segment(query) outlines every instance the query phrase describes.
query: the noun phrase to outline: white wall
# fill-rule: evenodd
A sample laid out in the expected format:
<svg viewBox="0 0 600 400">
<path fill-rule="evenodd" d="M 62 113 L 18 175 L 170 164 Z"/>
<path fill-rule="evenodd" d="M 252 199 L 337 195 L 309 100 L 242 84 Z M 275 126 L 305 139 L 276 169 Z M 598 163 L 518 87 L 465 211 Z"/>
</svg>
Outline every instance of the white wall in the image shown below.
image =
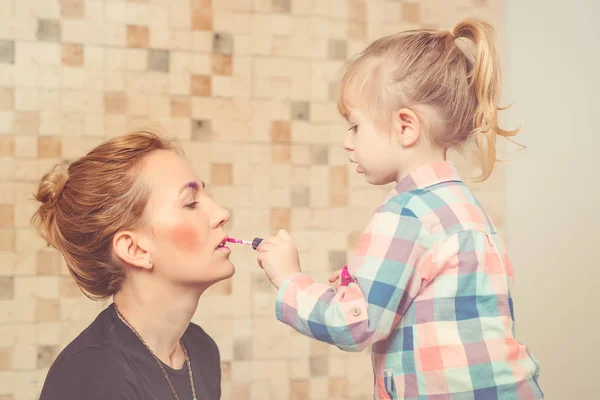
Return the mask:
<svg viewBox="0 0 600 400">
<path fill-rule="evenodd" d="M 507 0 L 505 100 L 516 104 L 508 113 L 510 126 L 517 126 L 522 116 L 526 121 L 519 140 L 528 146 L 527 151 L 514 158 L 508 169 L 506 187 L 506 239 L 516 272 L 515 299 L 517 338 L 528 345 L 541 364 L 541 384 L 548 400 L 600 399 L 600 216 L 600 22 L 600 2 L 591 0 Z"/>
</svg>

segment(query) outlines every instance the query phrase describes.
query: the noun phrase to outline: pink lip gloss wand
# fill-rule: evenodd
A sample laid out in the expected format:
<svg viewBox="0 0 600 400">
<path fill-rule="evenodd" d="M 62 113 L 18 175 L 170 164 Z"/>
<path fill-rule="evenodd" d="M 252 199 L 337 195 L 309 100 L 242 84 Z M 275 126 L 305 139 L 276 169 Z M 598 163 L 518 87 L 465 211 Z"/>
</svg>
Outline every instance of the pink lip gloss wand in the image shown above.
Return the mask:
<svg viewBox="0 0 600 400">
<path fill-rule="evenodd" d="M 257 248 L 263 240 L 263 238 L 256 237 L 251 241 L 237 239 L 231 238 L 227 238 L 226 241 L 230 243 L 234 243 L 248 245 L 252 246 L 252 247 L 255 251 Z"/>
</svg>

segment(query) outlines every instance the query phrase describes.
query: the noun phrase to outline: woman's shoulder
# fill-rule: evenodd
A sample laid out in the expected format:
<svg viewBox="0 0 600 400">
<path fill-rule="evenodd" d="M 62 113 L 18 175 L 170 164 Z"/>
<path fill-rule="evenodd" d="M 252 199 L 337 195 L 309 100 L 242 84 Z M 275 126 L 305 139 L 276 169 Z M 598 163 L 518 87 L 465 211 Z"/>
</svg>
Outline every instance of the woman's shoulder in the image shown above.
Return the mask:
<svg viewBox="0 0 600 400">
<path fill-rule="evenodd" d="M 86 396 L 92 393 L 103 393 L 110 396 L 119 393 L 126 394 L 130 388 L 135 388 L 135 375 L 121 349 L 111 344 L 109 339 L 112 327 L 104 314 L 108 310 L 105 310 L 77 337 L 63 349 L 52 365 L 46 377 L 40 400 L 69 399 L 79 396 Z M 118 398 L 128 398 L 131 396 L 123 397 L 120 394 Z"/>
</svg>

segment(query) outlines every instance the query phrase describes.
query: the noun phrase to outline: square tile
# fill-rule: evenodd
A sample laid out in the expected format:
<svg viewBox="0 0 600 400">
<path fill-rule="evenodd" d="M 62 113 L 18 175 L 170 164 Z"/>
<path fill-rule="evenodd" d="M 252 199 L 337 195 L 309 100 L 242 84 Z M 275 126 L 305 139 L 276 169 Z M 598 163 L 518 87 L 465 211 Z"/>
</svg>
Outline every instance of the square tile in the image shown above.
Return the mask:
<svg viewBox="0 0 600 400">
<path fill-rule="evenodd" d="M 128 99 L 125 92 L 104 92 L 104 111 L 108 114 L 125 114 L 128 109 Z"/>
<path fill-rule="evenodd" d="M 50 250 L 39 250 L 37 253 L 37 270 L 36 268 L 37 275 L 55 275 L 59 274 L 61 268 L 62 262 L 61 263 L 62 256 L 58 251 Z"/>
<path fill-rule="evenodd" d="M 272 0 L 272 12 L 277 13 L 290 13 L 291 9 L 291 0 Z"/>
<path fill-rule="evenodd" d="M 402 5 L 402 17 L 403 21 L 414 24 L 418 24 L 420 21 L 420 3 L 415 3 L 403 2 Z"/>
<path fill-rule="evenodd" d="M 192 75 L 190 82 L 190 92 L 192 96 L 201 96 L 206 97 L 211 95 L 212 91 L 212 82 L 210 76 L 202 75 Z"/>
<path fill-rule="evenodd" d="M 284 208 L 272 208 L 270 211 L 270 228 L 272 233 L 275 233 L 281 229 L 284 229 L 290 231 L 291 229 L 291 210 Z"/>
<path fill-rule="evenodd" d="M 14 129 L 14 133 L 17 135 L 36 135 L 40 133 L 41 123 L 40 113 L 36 111 L 20 111 L 15 114 Z"/>
<path fill-rule="evenodd" d="M 0 87 L 0 111 L 13 111 L 15 108 L 15 97 L 14 88 L 4 87 Z"/>
<path fill-rule="evenodd" d="M 254 341 L 252 337 L 248 337 L 244 338 L 238 338 L 234 339 L 233 348 L 233 357 L 234 361 L 247 361 L 252 359 L 253 355 L 253 343 Z"/>
<path fill-rule="evenodd" d="M 340 250 L 333 250 L 329 252 L 328 258 L 329 260 L 329 265 L 330 271 L 335 271 L 341 268 L 347 264 L 347 255 L 346 251 Z"/>
<path fill-rule="evenodd" d="M 301 102 L 295 101 L 291 103 L 291 116 L 292 120 L 305 121 L 310 121 L 310 106 L 308 102 Z"/>
<path fill-rule="evenodd" d="M 13 226 L 14 224 L 15 219 L 14 212 L 14 207 L 11 205 L 6 205 L 0 204 L 0 228 L 9 228 Z"/>
<path fill-rule="evenodd" d="M 166 50 L 148 50 L 148 70 L 156 72 L 163 72 L 168 73 L 170 68 L 170 52 Z"/>
<path fill-rule="evenodd" d="M 348 398 L 348 389 L 349 383 L 347 377 L 341 378 L 329 378 L 329 398 L 335 398 L 344 399 Z"/>
<path fill-rule="evenodd" d="M 61 41 L 61 25 L 59 20 L 49 19 L 38 19 L 37 35 L 37 39 L 41 41 Z"/>
<path fill-rule="evenodd" d="M 84 295 L 83 294 L 78 286 L 74 280 L 71 276 L 64 276 L 60 277 L 59 284 L 59 294 L 61 298 L 76 298 Z"/>
<path fill-rule="evenodd" d="M 15 45 L 13 40 L 0 40 L 0 63 L 4 63 L 15 64 Z"/>
<path fill-rule="evenodd" d="M 12 300 L 14 297 L 14 278 L 12 277 L 0 277 L 0 300 Z"/>
<path fill-rule="evenodd" d="M 304 207 L 309 207 L 310 203 L 310 189 L 307 187 L 303 187 L 299 188 L 293 188 L 291 192 L 291 205 L 293 208 Z"/>
<path fill-rule="evenodd" d="M 291 125 L 289 121 L 272 121 L 271 124 L 270 134 L 271 142 L 278 143 L 289 143 L 291 140 Z"/>
<path fill-rule="evenodd" d="M 327 356 L 320 356 L 322 357 L 310 358 L 309 362 L 310 366 L 310 372 L 311 376 L 319 377 L 322 376 L 328 376 L 329 372 L 329 360 Z"/>
<path fill-rule="evenodd" d="M 62 43 L 62 64 L 67 66 L 80 67 L 84 65 L 84 49 L 81 44 L 67 43 Z"/>
<path fill-rule="evenodd" d="M 230 186 L 232 183 L 232 164 L 211 164 L 211 178 L 210 183 L 214 186 Z"/>
<path fill-rule="evenodd" d="M 227 76 L 232 76 L 232 56 L 230 55 L 221 54 L 215 53 L 217 54 L 212 54 L 212 73 L 216 75 Z"/>
<path fill-rule="evenodd" d="M 273 144 L 271 147 L 271 159 L 272 163 L 277 164 L 287 164 L 291 163 L 291 147 L 289 143 L 282 144 Z"/>
<path fill-rule="evenodd" d="M 150 38 L 150 34 L 148 26 L 136 25 L 127 25 L 127 37 L 126 39 L 127 47 L 138 48 L 148 48 Z"/>
<path fill-rule="evenodd" d="M 15 153 L 15 141 L 13 136 L 0 136 L 0 157 L 14 157 Z"/>
<path fill-rule="evenodd" d="M 330 168 L 329 175 L 329 181 L 330 187 L 337 188 L 348 188 L 348 168 L 345 166 L 334 166 Z"/>
<path fill-rule="evenodd" d="M 311 160 L 312 164 L 323 165 L 327 165 L 329 162 L 329 154 L 327 145 L 311 145 L 310 149 L 311 155 Z"/>
<path fill-rule="evenodd" d="M 215 32 L 213 36 L 213 52 L 219 54 L 232 55 L 234 50 L 234 39 L 232 34 L 219 32 Z"/>
<path fill-rule="evenodd" d="M 0 229 L 0 251 L 12 252 L 15 248 L 15 235 L 14 230 L 10 229 Z"/>
<path fill-rule="evenodd" d="M 310 398 L 310 394 L 309 381 L 308 379 L 302 379 L 300 380 L 290 380 L 290 387 L 289 391 L 290 395 L 290 400 L 306 400 Z"/>
<path fill-rule="evenodd" d="M 84 0 L 59 0 L 60 4 L 60 14 L 62 18 L 67 19 L 83 19 L 85 15 L 85 9 Z"/>
<path fill-rule="evenodd" d="M 347 207 L 349 203 L 348 198 L 349 196 L 348 189 L 340 189 L 330 188 L 329 197 L 329 206 L 332 208 L 340 208 Z"/>
<path fill-rule="evenodd" d="M 45 369 L 50 367 L 55 359 L 58 355 L 59 350 L 58 346 L 38 346 L 37 353 L 37 369 Z"/>
<path fill-rule="evenodd" d="M 171 117 L 190 117 L 191 113 L 191 106 L 189 98 L 183 97 L 179 98 L 171 98 Z"/>
<path fill-rule="evenodd" d="M 212 122 L 209 120 L 192 120 L 192 132 L 191 139 L 195 141 L 210 141 L 213 135 Z"/>
<path fill-rule="evenodd" d="M 331 60 L 342 60 L 342 61 L 347 59 L 347 40 L 329 39 L 328 44 L 328 58 Z"/>
<path fill-rule="evenodd" d="M 35 319 L 37 322 L 48 321 L 60 321 L 60 303 L 58 299 L 44 299 L 36 298 L 35 315 Z"/>
<path fill-rule="evenodd" d="M 13 348 L 8 347 L 10 348 L 0 348 L 0 371 L 9 371 L 12 369 L 13 363 Z M 4 395 L 0 395 L 0 400 L 4 397 Z M 12 395 L 10 398 L 12 399 Z"/>
<path fill-rule="evenodd" d="M 213 28 L 213 11 L 211 7 L 193 7 L 191 15 L 191 24 L 192 30 L 197 31 L 211 31 Z"/>
</svg>

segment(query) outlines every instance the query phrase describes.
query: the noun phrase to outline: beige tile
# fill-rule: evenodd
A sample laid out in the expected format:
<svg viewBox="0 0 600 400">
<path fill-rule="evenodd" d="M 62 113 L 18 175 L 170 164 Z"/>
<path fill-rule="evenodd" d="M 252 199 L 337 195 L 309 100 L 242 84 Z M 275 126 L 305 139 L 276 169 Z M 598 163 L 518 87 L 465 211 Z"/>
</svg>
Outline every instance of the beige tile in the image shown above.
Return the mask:
<svg viewBox="0 0 600 400">
<path fill-rule="evenodd" d="M 231 76 L 233 67 L 233 59 L 231 55 L 221 54 L 212 54 L 212 73 L 216 75 L 227 76 Z"/>
<path fill-rule="evenodd" d="M 139 48 L 148 48 L 149 44 L 150 36 L 149 28 L 147 26 L 135 25 L 127 25 L 127 35 L 126 42 L 128 47 Z"/>
<path fill-rule="evenodd" d="M 104 106 L 106 114 L 123 114 L 127 112 L 128 108 L 128 101 L 127 96 L 125 92 L 106 92 L 104 95 Z"/>
<path fill-rule="evenodd" d="M 41 132 L 41 122 L 40 113 L 36 111 L 20 111 L 15 113 L 14 129 L 14 133 L 18 135 L 36 135 Z"/>
<path fill-rule="evenodd" d="M 210 179 L 211 185 L 217 185 L 221 186 L 223 185 L 227 186 L 232 184 L 232 164 L 211 164 L 211 175 Z"/>
<path fill-rule="evenodd" d="M 271 233 L 276 233 L 279 229 L 291 230 L 291 213 L 290 209 L 280 209 L 274 208 L 270 210 L 270 227 Z"/>
<path fill-rule="evenodd" d="M 201 6 L 199 7 L 193 7 L 192 12 L 191 18 L 191 22 L 192 30 L 203 31 L 211 31 L 213 28 L 213 9 L 209 6 Z"/>
<path fill-rule="evenodd" d="M 69 19 L 82 19 L 85 14 L 85 5 L 84 0 L 59 0 L 60 4 L 60 13 L 62 18 Z"/>
<path fill-rule="evenodd" d="M 14 223 L 15 218 L 14 217 L 14 207 L 11 205 L 0 205 L 0 228 L 10 228 Z"/>
<path fill-rule="evenodd" d="M 410 3 L 406 2 L 402 4 L 402 18 L 405 22 L 417 24 L 420 22 L 420 3 Z"/>
<path fill-rule="evenodd" d="M 212 87 L 211 76 L 193 75 L 192 74 L 190 84 L 190 91 L 191 95 L 196 96 L 210 96 L 212 92 Z"/>
<path fill-rule="evenodd" d="M 38 158 L 62 158 L 62 139 L 55 137 L 40 137 L 38 140 Z"/>
<path fill-rule="evenodd" d="M 0 371 L 10 371 L 12 368 L 13 349 L 11 348 L 0 348 Z M 1 395 L 0 398 L 2 397 Z"/>
<path fill-rule="evenodd" d="M 13 157 L 15 153 L 15 138 L 12 136 L 0 136 L 0 157 Z"/>
<path fill-rule="evenodd" d="M 60 253 L 58 251 L 50 250 L 40 250 L 37 254 L 37 275 L 55 275 L 59 274 L 61 268 L 62 260 Z"/>
<path fill-rule="evenodd" d="M 66 66 L 80 67 L 84 65 L 84 50 L 82 44 L 70 43 L 62 43 L 62 64 Z"/>
<path fill-rule="evenodd" d="M 57 299 L 36 299 L 35 317 L 36 321 L 56 321 L 60 319 L 60 301 Z"/>
<path fill-rule="evenodd" d="M 15 89 L 6 87 L 0 87 L 0 111 L 11 111 L 15 109 Z"/>
<path fill-rule="evenodd" d="M 309 386 L 309 379 L 302 379 L 300 380 L 292 380 L 289 382 L 290 388 L 289 393 L 290 391 L 290 400 L 305 400 L 310 398 L 309 395 L 310 391 Z"/>
<path fill-rule="evenodd" d="M 186 97 L 182 97 L 180 98 L 171 98 L 171 116 L 176 117 L 191 117 L 191 106 L 190 99 Z"/>
<path fill-rule="evenodd" d="M 271 161 L 275 164 L 289 164 L 291 161 L 291 148 L 289 143 L 283 143 L 281 144 L 273 144 L 271 147 Z"/>
</svg>

